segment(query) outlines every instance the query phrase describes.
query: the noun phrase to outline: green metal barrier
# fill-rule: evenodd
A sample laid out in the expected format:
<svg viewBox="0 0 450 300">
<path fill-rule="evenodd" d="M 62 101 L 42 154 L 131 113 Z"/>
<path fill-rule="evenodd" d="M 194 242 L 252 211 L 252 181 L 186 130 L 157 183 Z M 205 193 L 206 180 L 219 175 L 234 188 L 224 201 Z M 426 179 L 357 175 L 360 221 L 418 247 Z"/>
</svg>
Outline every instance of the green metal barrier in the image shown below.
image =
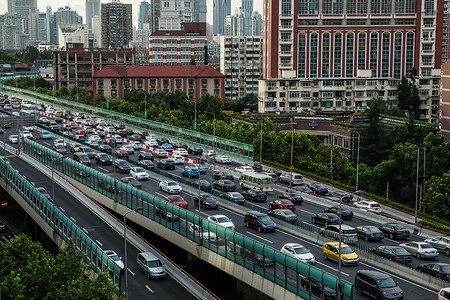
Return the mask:
<svg viewBox="0 0 450 300">
<path fill-rule="evenodd" d="M 254 157 L 254 149 L 253 145 L 243 143 L 203 133 L 174 126 L 158 122 L 148 120 L 100 108 L 46 95 L 28 90 L 11 87 L 3 85 L 3 89 L 26 95 L 31 96 L 53 105 L 69 109 L 73 111 L 77 111 L 90 114 L 94 114 L 100 117 L 116 122 L 126 123 L 130 127 L 141 130 L 147 130 L 172 139 L 183 142 L 187 141 L 193 145 L 209 149 L 214 149 L 214 140 L 216 145 L 215 150 L 225 153 L 230 156 L 248 161 L 253 161 Z"/>
<path fill-rule="evenodd" d="M 335 290 L 338 288 L 338 278 L 318 268 L 292 258 L 269 246 L 256 241 L 248 237 L 220 226 L 190 211 L 179 207 L 146 192 L 133 187 L 93 169 L 68 158 L 64 158 L 58 153 L 25 138 L 24 143 L 24 151 L 38 160 L 54 168 L 89 187 L 94 190 L 131 209 L 142 206 L 142 210 L 137 212 L 196 242 L 212 251 L 245 267 L 279 285 L 307 299 L 315 299 L 311 295 L 311 286 L 302 286 L 301 278 L 311 278 Z M 352 299 L 352 283 L 341 280 L 341 290 L 347 299 Z M 195 224 L 215 235 L 217 239 L 211 239 L 204 235 L 196 235 L 192 229 Z"/>
<path fill-rule="evenodd" d="M 78 227 L 45 197 L 29 182 L 21 174 L 2 159 L 0 159 L 1 178 L 17 192 L 40 216 L 44 221 L 64 239 L 68 243 L 71 239 L 74 243 L 77 250 L 85 253 L 84 259 L 97 274 L 107 270 L 111 279 L 114 284 L 118 285 L 119 289 L 117 293 L 120 294 L 121 288 L 121 275 L 122 269 L 110 257 L 106 255 L 100 247 L 93 241 Z"/>
</svg>

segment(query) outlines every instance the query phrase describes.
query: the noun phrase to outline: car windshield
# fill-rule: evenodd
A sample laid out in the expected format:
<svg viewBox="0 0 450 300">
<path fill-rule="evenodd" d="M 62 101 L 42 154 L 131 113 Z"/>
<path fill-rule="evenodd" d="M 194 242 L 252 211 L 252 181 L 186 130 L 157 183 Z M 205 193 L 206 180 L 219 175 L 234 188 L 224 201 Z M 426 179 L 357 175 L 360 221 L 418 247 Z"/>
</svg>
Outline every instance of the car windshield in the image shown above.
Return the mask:
<svg viewBox="0 0 450 300">
<path fill-rule="evenodd" d="M 371 207 L 380 207 L 380 205 L 378 204 L 371 204 Z"/>
<path fill-rule="evenodd" d="M 125 167 L 129 166 L 129 164 L 125 161 L 121 162 L 119 162 L 119 165 Z"/>
<path fill-rule="evenodd" d="M 142 168 L 135 168 L 135 172 L 140 173 L 144 172 L 146 171 Z"/>
<path fill-rule="evenodd" d="M 443 272 L 446 273 L 450 273 L 450 264 L 448 265 L 441 265 L 442 269 Z"/>
<path fill-rule="evenodd" d="M 403 226 L 397 224 L 393 224 L 392 226 L 394 230 L 403 230 L 404 229 Z"/>
<path fill-rule="evenodd" d="M 388 288 L 395 287 L 396 285 L 395 281 L 392 278 L 388 277 L 390 278 L 377 279 L 378 286 L 381 288 Z"/>
<path fill-rule="evenodd" d="M 290 197 L 300 197 L 300 194 L 296 192 L 291 192 L 290 195 Z"/>
<path fill-rule="evenodd" d="M 294 248 L 295 254 L 302 254 L 309 253 L 309 250 L 307 248 L 303 247 L 296 247 L 298 248 Z"/>
<path fill-rule="evenodd" d="M 400 248 L 392 248 L 392 250 L 393 250 L 395 254 L 400 255 L 405 255 L 409 254 L 405 249 L 398 247 Z"/>
<path fill-rule="evenodd" d="M 173 202 L 184 202 L 184 200 L 181 196 L 177 196 L 172 198 Z"/>
<path fill-rule="evenodd" d="M 223 172 L 223 174 L 222 172 L 223 176 L 231 176 L 231 173 L 227 172 Z"/>
<path fill-rule="evenodd" d="M 269 216 L 261 216 L 257 218 L 259 220 L 257 221 L 266 222 L 271 220 Z"/>
<path fill-rule="evenodd" d="M 224 216 L 222 217 L 218 217 L 217 220 L 219 223 L 229 222 L 231 221 L 228 217 Z"/>
<path fill-rule="evenodd" d="M 301 179 L 304 177 L 301 175 L 293 175 L 293 179 Z"/>
<path fill-rule="evenodd" d="M 342 233 L 345 234 L 356 234 L 356 231 L 352 229 L 350 230 L 342 230 Z"/>
<path fill-rule="evenodd" d="M 168 186 L 177 186 L 177 183 L 172 181 L 173 182 L 168 182 Z"/>
<path fill-rule="evenodd" d="M 286 216 L 291 216 L 296 214 L 291 211 L 292 210 L 285 209 L 281 211 L 283 212 L 282 213 Z"/>
<path fill-rule="evenodd" d="M 214 198 L 209 194 L 203 194 L 203 199 L 206 200 L 213 200 Z"/>
<path fill-rule="evenodd" d="M 341 254 L 349 254 L 353 253 L 353 250 L 349 247 L 341 247 Z"/>
<path fill-rule="evenodd" d="M 378 232 L 380 231 L 377 227 L 373 226 L 368 226 L 366 227 L 369 232 Z"/>
<path fill-rule="evenodd" d="M 158 260 L 154 260 L 156 261 L 150 261 L 149 260 L 148 265 L 150 268 L 161 267 L 162 267 L 162 263 Z"/>
<path fill-rule="evenodd" d="M 128 182 L 131 183 L 139 183 L 134 177 L 130 177 L 129 179 L 128 177 Z"/>
<path fill-rule="evenodd" d="M 112 254 L 114 255 L 108 255 L 115 261 L 119 261 L 120 259 L 120 257 L 116 254 Z"/>
</svg>

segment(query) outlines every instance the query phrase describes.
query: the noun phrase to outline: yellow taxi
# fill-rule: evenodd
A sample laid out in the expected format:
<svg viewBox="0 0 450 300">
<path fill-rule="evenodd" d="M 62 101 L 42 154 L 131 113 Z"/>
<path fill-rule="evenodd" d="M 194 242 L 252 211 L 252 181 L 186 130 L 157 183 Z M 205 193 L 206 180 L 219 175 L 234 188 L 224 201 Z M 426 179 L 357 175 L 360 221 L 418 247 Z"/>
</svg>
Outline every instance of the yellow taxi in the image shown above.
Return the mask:
<svg viewBox="0 0 450 300">
<path fill-rule="evenodd" d="M 347 244 L 341 243 L 341 261 L 343 265 L 347 265 L 358 264 L 359 262 L 359 258 L 358 256 Z M 339 258 L 339 242 L 326 242 L 323 247 L 323 251 L 324 259 L 329 259 L 338 262 Z"/>
</svg>

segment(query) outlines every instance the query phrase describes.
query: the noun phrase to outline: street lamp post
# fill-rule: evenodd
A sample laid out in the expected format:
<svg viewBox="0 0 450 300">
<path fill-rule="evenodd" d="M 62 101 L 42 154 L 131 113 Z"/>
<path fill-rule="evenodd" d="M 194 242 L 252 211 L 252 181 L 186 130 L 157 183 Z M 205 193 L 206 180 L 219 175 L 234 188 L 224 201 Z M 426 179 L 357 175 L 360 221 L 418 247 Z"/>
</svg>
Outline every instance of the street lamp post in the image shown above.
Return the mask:
<svg viewBox="0 0 450 300">
<path fill-rule="evenodd" d="M 111 152 L 113 160 L 113 170 L 114 188 L 114 194 L 116 193 L 115 186 L 115 155 L 114 150 L 116 147 L 116 140 L 114 135 L 114 142 L 112 143 Z M 110 112 L 111 120 L 112 122 L 112 110 L 118 107 L 120 107 L 120 105 L 118 105 L 110 107 Z"/>
<path fill-rule="evenodd" d="M 408 142 L 404 144 L 408 146 L 413 146 L 417 148 L 417 159 L 416 174 L 415 199 L 415 224 L 417 227 L 417 218 L 418 200 L 418 188 L 419 170 L 419 156 L 420 148 L 416 145 Z"/>
<path fill-rule="evenodd" d="M 215 130 L 216 120 L 216 116 L 214 112 L 204 111 L 204 113 L 208 113 L 213 115 L 214 118 L 213 123 L 213 150 L 215 154 L 216 150 L 215 152 L 216 149 L 216 143 Z M 213 168 L 215 168 L 215 164 L 213 162 Z"/>
<path fill-rule="evenodd" d="M 360 142 L 360 133 L 355 131 L 355 132 L 358 136 L 357 151 L 357 160 L 356 177 L 356 185 L 355 190 L 358 190 L 359 185 L 359 158 Z"/>
<path fill-rule="evenodd" d="M 130 213 L 140 210 L 144 209 L 143 208 L 142 206 L 139 206 L 137 207 L 131 211 L 127 212 L 124 216 L 124 242 L 125 260 L 125 299 L 129 299 L 128 296 L 128 287 L 127 272 L 128 274 L 127 267 L 127 239 L 126 235 L 127 229 L 126 220 L 126 216 Z"/>
<path fill-rule="evenodd" d="M 260 143 L 260 163 L 262 163 L 262 155 L 263 139 L 263 119 L 262 115 L 260 119 L 261 121 L 261 128 Z"/>
<path fill-rule="evenodd" d="M 288 125 L 285 126 L 292 128 L 291 129 L 291 149 L 290 166 L 290 192 L 292 192 L 292 183 L 293 179 L 292 175 L 293 167 L 293 144 L 294 128 L 292 126 Z"/>
</svg>

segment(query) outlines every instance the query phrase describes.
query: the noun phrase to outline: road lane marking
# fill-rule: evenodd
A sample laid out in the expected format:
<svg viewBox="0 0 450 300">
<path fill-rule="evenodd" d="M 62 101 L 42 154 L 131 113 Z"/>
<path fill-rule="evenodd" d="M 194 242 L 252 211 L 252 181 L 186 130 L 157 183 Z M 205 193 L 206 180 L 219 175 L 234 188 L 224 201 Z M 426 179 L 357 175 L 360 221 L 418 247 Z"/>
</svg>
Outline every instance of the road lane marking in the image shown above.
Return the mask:
<svg viewBox="0 0 450 300">
<path fill-rule="evenodd" d="M 34 186 L 35 186 L 35 183 L 33 182 L 29 182 Z"/>
<path fill-rule="evenodd" d="M 50 146 L 50 143 L 46 142 L 44 142 L 42 143 Z"/>
<path fill-rule="evenodd" d="M 167 196 L 165 195 L 164 195 L 158 192 L 155 192 L 155 194 L 164 198 Z"/>
<path fill-rule="evenodd" d="M 133 271 L 128 268 L 127 267 L 128 272 L 130 272 L 134 277 L 135 273 Z"/>
<path fill-rule="evenodd" d="M 76 220 L 72 217 L 69 218 L 76 223 Z"/>
<path fill-rule="evenodd" d="M 59 207 L 62 212 L 65 212 L 65 210 L 61 207 Z"/>
<path fill-rule="evenodd" d="M 149 287 L 150 286 L 145 285 L 146 288 L 153 293 L 155 292 Z"/>
<path fill-rule="evenodd" d="M 97 240 L 95 240 L 99 245 L 103 247 L 103 244 Z"/>
<path fill-rule="evenodd" d="M 336 272 L 339 272 L 339 270 L 323 263 L 316 260 L 316 262 L 314 263 L 319 264 L 332 270 Z M 341 271 L 341 275 L 342 274 L 346 276 L 350 276 L 350 275 L 346 273 Z"/>
<path fill-rule="evenodd" d="M 209 215 L 201 210 L 196 209 L 195 211 L 199 213 L 203 214 L 209 217 L 211 215 Z"/>
<path fill-rule="evenodd" d="M 270 243 L 274 243 L 272 241 L 268 240 L 257 235 L 250 232 L 246 231 L 247 234 L 254 236 L 260 239 Z"/>
<path fill-rule="evenodd" d="M 109 173 L 110 171 L 102 167 L 98 166 L 98 169 L 100 169 L 104 171 Z"/>
<path fill-rule="evenodd" d="M 89 232 L 84 228 L 82 228 L 84 232 L 85 231 L 87 233 Z"/>
<path fill-rule="evenodd" d="M 298 209 L 296 206 L 297 210 L 313 215 L 317 214 L 303 209 Z"/>
<path fill-rule="evenodd" d="M 400 244 L 400 242 L 390 239 L 385 236 L 384 239 L 391 242 L 398 244 Z"/>
</svg>

